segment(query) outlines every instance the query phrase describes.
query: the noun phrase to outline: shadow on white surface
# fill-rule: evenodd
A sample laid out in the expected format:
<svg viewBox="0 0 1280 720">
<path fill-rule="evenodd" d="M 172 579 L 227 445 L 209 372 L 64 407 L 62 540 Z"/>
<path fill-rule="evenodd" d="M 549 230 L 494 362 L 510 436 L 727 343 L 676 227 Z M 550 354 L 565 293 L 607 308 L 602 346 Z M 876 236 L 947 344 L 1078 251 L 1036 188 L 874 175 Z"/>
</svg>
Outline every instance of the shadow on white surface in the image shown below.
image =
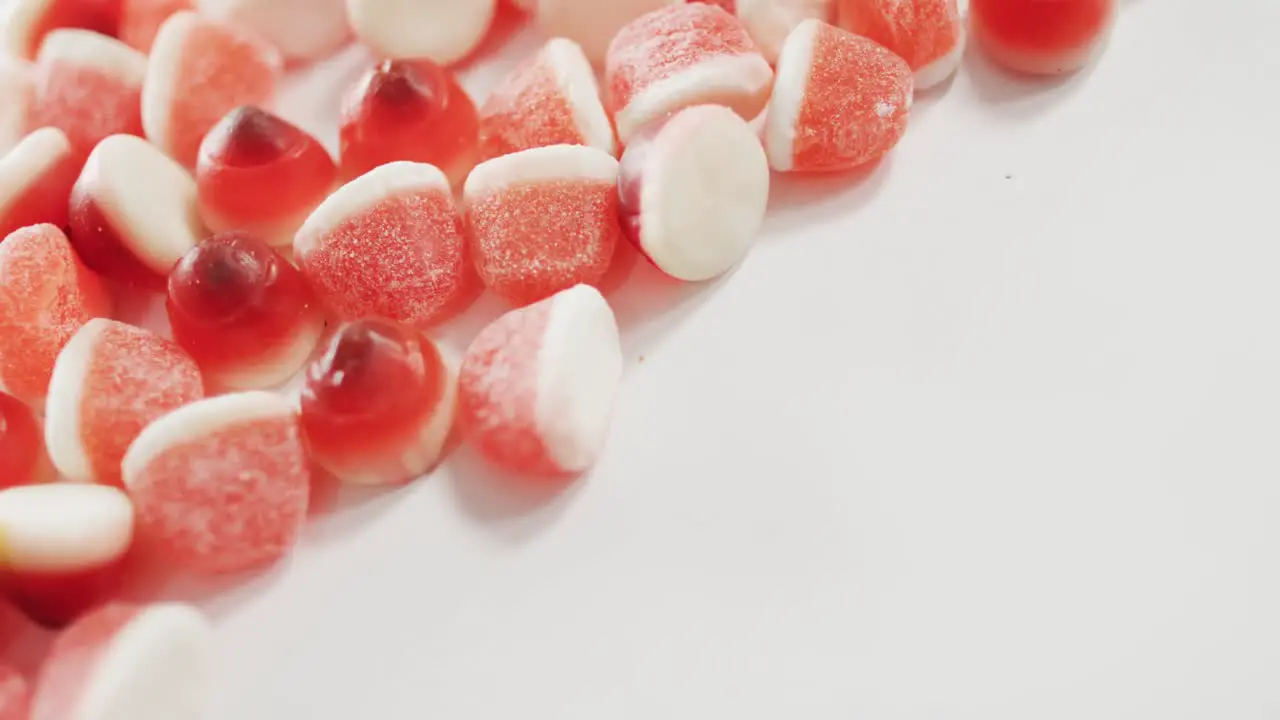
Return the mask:
<svg viewBox="0 0 1280 720">
<path fill-rule="evenodd" d="M 986 55 L 971 41 L 966 49 L 960 72 L 966 73 L 978 103 L 986 105 L 1013 119 L 1023 119 L 1051 111 L 1059 102 L 1082 89 L 1096 68 L 1096 61 L 1075 72 L 1055 77 L 1037 76 L 1017 73 L 999 66 Z"/>
<path fill-rule="evenodd" d="M 555 523 L 589 480 L 588 475 L 550 479 L 531 479 L 506 473 L 485 461 L 473 447 L 465 445 L 456 450 L 447 463 L 448 481 L 458 508 L 468 517 L 491 531 L 494 535 L 514 543 L 520 543 L 537 535 Z"/>
</svg>

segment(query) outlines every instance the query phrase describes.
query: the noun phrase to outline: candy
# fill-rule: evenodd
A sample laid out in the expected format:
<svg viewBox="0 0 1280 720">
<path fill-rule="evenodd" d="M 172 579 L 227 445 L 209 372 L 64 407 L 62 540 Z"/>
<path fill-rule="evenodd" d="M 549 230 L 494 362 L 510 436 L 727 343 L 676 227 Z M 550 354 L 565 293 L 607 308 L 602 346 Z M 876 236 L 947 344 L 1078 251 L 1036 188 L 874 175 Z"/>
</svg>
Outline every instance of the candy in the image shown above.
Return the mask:
<svg viewBox="0 0 1280 720">
<path fill-rule="evenodd" d="M 429 163 L 441 168 L 453 182 L 461 182 L 474 163 L 478 144 L 478 120 L 475 106 L 451 73 L 429 61 L 385 60 L 365 73 L 344 97 L 339 124 L 343 176 L 349 180 L 390 162 L 403 161 Z"/>
<path fill-rule="evenodd" d="M 30 409 L 20 401 L 8 394 L 0 393 L 0 489 L 33 483 L 41 472 L 44 459 L 43 442 L 40 427 Z"/>
<path fill-rule="evenodd" d="M 63 132 L 53 127 L 44 127 L 30 134 L 0 160 L 0 237 L 5 236 L 19 228 L 46 222 L 63 228 L 68 222 L 68 205 L 70 193 L 80 169 L 81 160 L 75 154 L 69 140 Z"/>
<path fill-rule="evenodd" d="M 11 667 L 0 665 L 0 720 L 29 720 L 29 700 L 30 690 L 27 682 L 21 673 Z"/>
<path fill-rule="evenodd" d="M 487 288 L 514 305 L 527 305 L 580 283 L 597 284 L 607 271 L 622 233 L 618 223 L 617 160 L 602 151 L 582 146 L 558 145 L 528 150 L 487 161 L 476 168 L 466 182 L 464 194 L 470 232 L 470 248 L 481 279 Z"/>
<path fill-rule="evenodd" d="M 35 685 L 30 720 L 195 720 L 204 717 L 209 698 L 214 654 L 213 630 L 197 610 L 184 605 L 166 603 L 141 606 L 115 604 L 104 606 L 80 618 L 56 638 Z"/>
<path fill-rule="evenodd" d="M 1104 48 L 1105 40 L 1116 14 L 1116 0 L 971 0 L 970 11 L 973 35 L 981 48 L 996 61 L 1013 70 L 1032 74 L 1051 75 L 1073 72 L 1087 64 Z"/>
<path fill-rule="evenodd" d="M 878 158 L 894 147 L 905 132 L 913 94 L 912 73 L 905 61 L 874 42 L 816 20 L 806 21 L 796 28 L 788 38 L 779 59 L 778 70 L 764 132 L 765 147 L 772 169 L 782 172 L 817 172 L 849 169 Z"/>
<path fill-rule="evenodd" d="M 82 264 L 62 231 L 50 224 L 19 229 L 0 243 L 0 388 L 28 403 L 41 403 L 45 397 L 57 355 L 78 329 L 92 318 L 109 315 L 112 308 L 110 295 L 101 280 Z"/>
<path fill-rule="evenodd" d="M 34 73 L 32 64 L 19 59 L 0 56 L 0 96 L 6 100 L 0 104 L 0 154 L 8 153 L 27 133 L 32 117 L 34 98 Z"/>
<path fill-rule="evenodd" d="M 540 476 L 574 475 L 592 466 L 606 439 L 623 364 L 618 328 L 612 311 L 598 291 L 582 284 L 535 304 L 508 313 L 483 330 L 467 349 L 459 377 L 460 420 L 483 456 L 498 466 L 516 473 Z"/>
<path fill-rule="evenodd" d="M 734 0 L 726 0 L 725 9 L 735 13 L 768 61 L 775 64 L 787 36 L 798 25 L 806 19 L 831 20 L 834 14 L 833 0 L 736 0 L 736 7 L 729 7 Z"/>
<path fill-rule="evenodd" d="M 194 0 L 119 0 L 121 4 L 119 38 L 128 45 L 144 53 L 148 53 L 161 26 L 170 17 L 176 13 L 192 9 Z"/>
<path fill-rule="evenodd" d="M 438 463 L 455 414 L 455 381 L 435 345 L 420 332 L 406 325 L 368 318 L 345 326 L 330 340 L 322 355 L 308 367 L 300 404 L 300 418 L 313 457 L 336 476 L 348 482 L 370 485 L 399 484 L 424 474 Z"/>
<path fill-rule="evenodd" d="M 294 546 L 306 518 L 311 478 L 298 420 L 290 402 L 281 396 L 260 391 L 216 397 L 189 405 L 166 416 L 146 428 L 130 448 L 123 464 L 125 484 L 135 504 L 140 530 L 155 541 L 157 548 L 192 571 L 203 573 L 226 573 L 253 569 L 279 560 Z"/>
<path fill-rule="evenodd" d="M 441 64 L 449 64 L 464 58 L 480 44 L 496 15 L 497 0 L 347 0 L 347 14 L 356 36 L 380 56 L 395 58 L 425 58 Z"/>
<path fill-rule="evenodd" d="M 286 60 L 309 61 L 322 58 L 341 48 L 349 40 L 350 32 L 346 16 L 345 0 L 196 0 L 200 12 L 206 16 L 253 32 L 280 50 Z"/>
<path fill-rule="evenodd" d="M 49 386 L 45 423 L 45 441 L 53 463 L 62 474 L 72 481 L 120 484 L 120 463 L 130 444 L 147 425 L 164 414 L 200 399 L 204 394 L 200 372 L 194 361 L 173 343 L 147 331 L 108 319 L 93 319 L 83 326 L 59 354 Z"/>
<path fill-rule="evenodd" d="M 71 237 L 78 252 L 88 266 L 117 282 L 160 290 L 170 269 L 202 236 L 203 230 L 198 219 L 196 184 L 187 172 L 145 140 L 134 136 L 118 135 L 105 139 L 94 149 L 71 193 L 70 214 Z"/>
<path fill-rule="evenodd" d="M 844 29 L 877 42 L 907 61 L 915 74 L 914 85 L 917 90 L 923 90 L 936 85 L 951 76 L 958 67 L 964 50 L 964 29 L 956 0 L 838 0 L 838 24 Z"/>
<path fill-rule="evenodd" d="M 289 246 L 297 229 L 309 214 L 333 189 L 337 181 L 337 168 L 329 154 L 317 140 L 304 131 L 273 114 L 253 106 L 243 106 L 231 112 L 208 133 L 201 144 L 195 174 L 202 219 L 214 231 L 243 230 L 259 236 L 275 246 Z"/>
<path fill-rule="evenodd" d="M 12 55 L 27 59 L 34 57 L 49 33 L 59 28 L 77 28 L 91 31 L 107 36 L 115 35 L 119 18 L 118 0 L 9 0 L 7 9 L 0 21 L 0 26 L 3 30 L 5 48 Z"/>
<path fill-rule="evenodd" d="M 267 388 L 281 384 L 301 368 L 318 341 L 325 325 L 319 303 L 299 271 L 263 242 L 241 232 L 220 233 L 188 252 L 169 276 L 167 312 L 175 341 L 196 361 L 210 385 L 237 390 Z"/>
<path fill-rule="evenodd" d="M 52 483 L 0 490 L 0 536 L 5 544 L 0 560 L 0 590 L 32 619 L 47 626 L 63 626 L 109 597 L 120 585 L 124 560 L 133 542 L 134 512 L 128 497 L 117 488 L 75 483 Z"/>
<path fill-rule="evenodd" d="M 707 280 L 725 272 L 746 256 L 761 226 L 767 205 L 770 180 L 769 165 L 757 135 L 743 119 L 724 107 L 706 105 L 682 111 L 657 130 L 646 131 L 629 145 L 621 161 L 619 189 L 623 227 L 629 239 L 659 268 L 673 277 L 689 281 Z"/>
<path fill-rule="evenodd" d="M 72 29 L 51 31 L 41 47 L 34 68 L 34 98 L 32 127 L 54 126 L 65 133 L 78 153 L 86 155 L 103 139 L 114 134 L 141 135 L 140 97 L 147 68 L 146 56 L 116 40 L 90 31 Z"/>
<path fill-rule="evenodd" d="M 705 103 L 725 105 L 749 120 L 758 115 L 767 101 L 774 73 L 740 22 L 720 7 L 696 3 L 673 6 L 647 14 L 627 24 L 614 38 L 609 48 L 606 66 L 609 106 L 613 112 L 619 138 L 625 143 L 644 126 L 682 108 Z"/>
<path fill-rule="evenodd" d="M 571 40 L 556 38 L 551 40 L 535 55 L 519 65 L 496 86 L 480 110 L 481 155 L 486 159 L 533 148 L 559 144 L 586 145 L 616 156 L 616 146 L 612 126 L 601 101 L 593 69 L 578 45 Z"/>
<path fill-rule="evenodd" d="M 263 105 L 273 96 L 282 72 L 282 61 L 278 51 L 255 36 L 223 24 L 204 19 L 193 12 L 180 12 L 170 17 L 161 27 L 153 44 L 142 94 L 142 122 L 147 138 L 167 154 L 188 168 L 195 166 L 200 144 L 206 133 L 231 110 L 242 105 Z"/>
<path fill-rule="evenodd" d="M 662 8 L 680 0 L 611 0 L 604 2 L 597 0 L 530 0 L 530 8 L 538 25 L 545 35 L 563 37 L 579 43 L 592 64 L 604 64 L 610 40 L 629 22 L 647 13 Z"/>
<path fill-rule="evenodd" d="M 467 254 L 462 221 L 445 176 L 433 166 L 399 161 L 382 166 L 343 186 L 316 209 L 295 236 L 294 253 L 300 269 L 329 308 L 347 320 L 376 315 L 425 328 L 449 312 L 474 284 L 474 274 Z"/>
</svg>

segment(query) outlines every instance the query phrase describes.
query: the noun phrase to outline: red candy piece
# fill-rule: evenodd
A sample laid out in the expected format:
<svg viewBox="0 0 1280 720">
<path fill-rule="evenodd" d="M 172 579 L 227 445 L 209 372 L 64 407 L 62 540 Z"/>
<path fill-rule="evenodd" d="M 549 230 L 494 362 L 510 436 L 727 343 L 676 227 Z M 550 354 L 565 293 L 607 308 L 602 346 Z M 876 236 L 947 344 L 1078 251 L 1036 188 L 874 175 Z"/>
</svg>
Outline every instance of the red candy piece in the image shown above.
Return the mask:
<svg viewBox="0 0 1280 720">
<path fill-rule="evenodd" d="M 161 26 L 170 17 L 179 12 L 192 9 L 194 0 L 121 0 L 121 11 L 119 37 L 123 42 L 144 53 L 148 53 Z"/>
<path fill-rule="evenodd" d="M 36 481 L 42 470 L 44 455 L 41 429 L 30 409 L 20 401 L 6 393 L 0 393 L 0 489 L 29 484 Z"/>
<path fill-rule="evenodd" d="M 591 466 L 604 445 L 622 372 L 623 360 L 615 317 L 599 291 L 587 286 L 578 286 L 533 305 L 510 312 L 482 331 L 468 348 L 459 376 L 460 418 L 483 456 L 499 466 L 516 473 L 540 476 L 573 475 Z"/>
<path fill-rule="evenodd" d="M 609 0 L 605 2 L 597 0 L 527 0 L 528 9 L 533 12 L 535 20 L 545 36 L 566 38 L 580 44 L 592 63 L 599 65 L 604 63 L 610 40 L 629 22 L 647 13 L 661 8 L 678 0 Z"/>
<path fill-rule="evenodd" d="M 514 305 L 526 305 L 581 283 L 597 284 L 607 271 L 622 233 L 618 223 L 617 160 L 599 150 L 581 146 L 560 145 L 533 149 L 487 161 L 476 168 L 467 181 L 464 194 L 471 237 L 470 248 L 482 281 L 491 291 Z"/>
<path fill-rule="evenodd" d="M 117 282 L 159 290 L 164 288 L 168 272 L 187 251 L 196 245 L 203 232 L 196 207 L 196 184 L 187 172 L 143 139 L 131 136 L 117 135 L 106 139 L 95 148 L 72 190 L 70 206 L 71 237 L 79 254 L 88 266 Z"/>
<path fill-rule="evenodd" d="M 39 52 L 35 65 L 35 97 L 32 127 L 53 126 L 63 130 L 78 154 L 86 155 L 103 139 L 114 134 L 142 135 L 140 100 L 144 77 L 147 71 L 147 57 L 117 40 L 86 30 L 58 30 L 49 34 Z"/>
<path fill-rule="evenodd" d="M 175 603 L 140 606 L 110 604 L 80 618 L 56 638 L 35 685 L 29 720 L 177 720 L 203 717 L 209 694 L 214 651 L 213 631 L 197 610 Z"/>
<path fill-rule="evenodd" d="M 0 96 L 6 100 L 0 104 L 0 154 L 6 153 L 18 144 L 27 134 L 31 122 L 34 102 L 34 71 L 31 63 L 14 58 L 0 57 Z"/>
<path fill-rule="evenodd" d="M 1011 69 L 1031 74 L 1052 75 L 1075 71 L 1087 64 L 1101 50 L 1116 13 L 1116 0 L 971 0 L 970 13 L 973 33 L 978 43 L 994 60 Z"/>
<path fill-rule="evenodd" d="M 566 39 L 554 37 L 535 55 L 522 63 L 494 89 L 480 110 L 481 153 L 484 160 L 532 148 L 561 144 L 586 145 L 615 156 L 617 150 L 611 123 L 601 101 L 593 70 L 578 44 Z"/>
<path fill-rule="evenodd" d="M 80 170 L 81 158 L 75 154 L 69 141 L 63 132 L 53 127 L 44 127 L 30 134 L 0 160 L 0 236 L 7 235 L 19 228 L 42 223 L 65 227 L 68 222 L 68 205 L 71 189 Z"/>
<path fill-rule="evenodd" d="M 133 542 L 134 512 L 128 497 L 117 488 L 75 483 L 50 483 L 0 490 L 0 535 L 4 540 L 4 552 L 0 559 L 0 590 L 32 619 L 46 626 L 63 626 L 109 597 L 120 585 L 124 560 Z"/>
<path fill-rule="evenodd" d="M 345 0 L 197 0 L 197 8 L 205 16 L 249 31 L 261 37 L 279 50 L 287 60 L 304 62 L 320 59 L 338 50 L 350 39 L 351 32 L 347 20 Z"/>
<path fill-rule="evenodd" d="M 155 542 L 158 548 L 189 569 L 203 574 L 245 571 L 277 561 L 294 546 L 306 518 L 311 478 L 298 420 L 288 399 L 262 391 L 216 397 L 189 405 L 164 417 L 147 427 L 132 445 L 123 463 L 125 484 L 136 506 L 140 531 Z"/>
<path fill-rule="evenodd" d="M 36 404 L 43 402 L 57 355 L 78 329 L 92 318 L 110 315 L 112 307 L 110 295 L 100 279 L 82 264 L 62 231 L 50 224 L 20 229 L 0 243 L 0 388 L 28 403 Z"/>
<path fill-rule="evenodd" d="M 352 320 L 367 316 L 378 316 L 422 327 L 429 326 L 457 308 L 474 286 L 474 272 L 467 254 L 462 220 L 445 176 L 433 166 L 407 162 L 388 163 L 342 187 L 317 208 L 295 236 L 294 255 L 299 267 L 323 301 L 342 318 Z"/>
<path fill-rule="evenodd" d="M 161 27 L 152 46 L 146 81 L 142 92 L 142 122 L 149 140 L 188 169 L 195 166 L 202 138 L 229 112 L 242 105 L 265 105 L 273 95 L 282 73 L 282 60 L 277 50 L 255 36 L 223 24 L 204 19 L 193 12 L 180 12 L 170 17 Z"/>
<path fill-rule="evenodd" d="M 214 231 L 241 230 L 260 236 L 274 246 L 289 246 L 297 229 L 309 214 L 335 187 L 338 169 L 329 154 L 315 138 L 279 117 L 257 107 L 245 106 L 232 111 L 207 134 L 201 145 L 195 174 L 202 216 L 207 226 Z"/>
<path fill-rule="evenodd" d="M 177 345 L 150 332 L 111 320 L 95 319 L 84 325 L 63 349 L 54 368 L 46 408 L 45 439 L 52 462 L 64 476 L 73 481 L 120 484 L 120 463 L 130 444 L 146 426 L 159 417 L 204 397 L 203 383 L 198 367 Z"/>
<path fill-rule="evenodd" d="M 894 147 L 905 132 L 913 95 L 912 71 L 905 61 L 876 43 L 813 19 L 798 26 L 788 39 L 782 51 L 764 133 L 765 147 L 772 169 L 782 172 L 815 172 L 845 170 L 876 159 Z"/>
<path fill-rule="evenodd" d="M 422 475 L 438 463 L 454 417 L 455 381 L 434 344 L 417 330 L 399 323 L 367 318 L 345 326 L 330 341 L 323 354 L 309 366 L 301 396 L 301 421 L 313 457 L 343 481 L 371 485 L 398 484 Z"/>
<path fill-rule="evenodd" d="M 443 170 L 452 182 L 460 182 L 475 163 L 478 143 L 478 118 L 475 106 L 451 73 L 427 60 L 385 60 L 367 72 L 345 96 L 340 117 L 341 165 L 344 178 L 354 178 L 387 163 L 402 161 L 429 163 Z"/>
<path fill-rule="evenodd" d="M 268 388 L 284 382 L 304 364 L 325 329 L 319 303 L 299 271 L 263 242 L 243 233 L 232 232 L 216 235 L 187 253 L 169 276 L 167 311 L 175 341 L 197 362 L 210 385 L 234 389 Z"/>
<path fill-rule="evenodd" d="M 7 11 L 3 18 L 4 45 L 9 52 L 18 57 L 28 59 L 34 57 L 48 34 L 55 30 L 65 28 L 77 28 L 95 32 L 105 36 L 112 36 L 116 34 L 119 17 L 119 0 L 9 0 Z"/>
<path fill-rule="evenodd" d="M 9 666 L 0 666 L 0 720 L 29 720 L 29 711 L 30 691 L 28 683 L 21 673 Z"/>
<path fill-rule="evenodd" d="M 675 5 L 649 13 L 627 24 L 614 38 L 609 48 L 606 66 L 609 106 L 613 113 L 619 138 L 625 143 L 644 126 L 680 109 L 701 104 L 717 104 L 729 107 L 747 119 L 755 118 L 765 106 L 773 76 L 772 70 L 740 22 L 732 15 L 713 5 L 695 3 Z"/>
<path fill-rule="evenodd" d="M 838 0 L 839 25 L 844 29 L 877 42 L 907 61 L 915 74 L 915 89 L 922 90 L 934 86 L 951 76 L 959 65 L 964 48 L 964 28 L 956 0 Z"/>
</svg>

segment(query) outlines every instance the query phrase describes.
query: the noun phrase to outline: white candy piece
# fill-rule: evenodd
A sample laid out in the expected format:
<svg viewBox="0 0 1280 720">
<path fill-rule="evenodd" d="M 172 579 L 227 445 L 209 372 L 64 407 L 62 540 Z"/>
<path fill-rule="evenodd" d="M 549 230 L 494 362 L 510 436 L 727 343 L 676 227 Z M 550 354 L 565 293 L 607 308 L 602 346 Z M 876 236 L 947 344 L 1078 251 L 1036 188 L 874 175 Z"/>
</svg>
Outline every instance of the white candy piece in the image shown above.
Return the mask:
<svg viewBox="0 0 1280 720">
<path fill-rule="evenodd" d="M 120 605 L 107 605 L 76 622 L 56 640 L 37 683 L 32 704 L 30 720 L 203 720 L 210 695 L 210 679 L 213 662 L 213 633 L 209 624 L 197 610 L 181 604 L 158 604 L 139 607 Z"/>
<path fill-rule="evenodd" d="M 825 22 L 830 20 L 834 13 L 833 0 L 736 0 L 736 15 L 746 28 L 764 56 L 771 64 L 776 63 L 782 46 L 786 38 L 795 27 L 806 19 L 818 19 Z"/>
<path fill-rule="evenodd" d="M 768 160 L 756 134 L 744 119 L 724 107 L 708 105 L 690 108 L 674 116 L 654 134 L 643 136 L 629 145 L 621 161 L 620 195 L 624 229 L 634 244 L 662 271 L 684 281 L 703 281 L 722 274 L 740 262 L 753 245 L 766 213 L 770 183 Z"/>
<path fill-rule="evenodd" d="M 348 17 L 356 36 L 377 54 L 393 58 L 426 58 L 441 64 L 450 64 L 465 57 L 480 44 L 494 20 L 498 0 L 346 0 Z"/>
<path fill-rule="evenodd" d="M 72 149 L 69 139 L 61 130 L 53 127 L 43 127 L 29 134 L 0 159 L 0 223 L 10 210 L 22 211 L 12 206 L 13 202 L 21 198 L 29 190 L 45 179 L 46 175 L 71 158 Z M 67 175 L 74 173 L 74 168 L 67 168 Z"/>
<path fill-rule="evenodd" d="M 196 183 L 186 170 L 144 139 L 129 135 L 115 135 L 105 139 L 92 151 L 73 192 L 73 208 L 81 198 L 94 201 L 121 242 L 140 261 L 154 272 L 165 276 L 183 255 L 200 241 L 203 232 L 198 217 Z"/>
<path fill-rule="evenodd" d="M 58 29 L 49 33 L 40 47 L 36 60 L 39 66 L 67 65 L 93 70 L 105 76 L 118 79 L 122 85 L 141 88 L 147 71 L 147 56 L 117 40 L 92 31 L 80 29 Z"/>
<path fill-rule="evenodd" d="M 328 56 L 346 44 L 351 33 L 347 22 L 345 0 L 197 0 L 196 6 L 201 13 L 210 18 L 254 32 L 275 46 L 285 58 L 297 61 L 316 60 Z"/>
<path fill-rule="evenodd" d="M 43 574 L 66 573 L 101 567 L 119 560 L 127 552 L 133 539 L 134 511 L 128 498 L 121 490 L 108 486 L 74 483 L 50 483 L 10 488 L 0 492 L 0 537 L 4 538 L 4 552 L 0 565 L 12 573 L 38 572 Z"/>
<path fill-rule="evenodd" d="M 595 65 L 603 65 L 612 37 L 627 23 L 647 13 L 665 6 L 679 3 L 683 0 L 525 0 L 539 27 L 547 36 L 568 38 L 580 44 L 589 60 Z"/>
<path fill-rule="evenodd" d="M 0 96 L 6 99 L 0 106 L 0 154 L 8 153 L 27 133 L 33 98 L 32 66 L 25 61 L 10 57 L 0 57 Z"/>
</svg>

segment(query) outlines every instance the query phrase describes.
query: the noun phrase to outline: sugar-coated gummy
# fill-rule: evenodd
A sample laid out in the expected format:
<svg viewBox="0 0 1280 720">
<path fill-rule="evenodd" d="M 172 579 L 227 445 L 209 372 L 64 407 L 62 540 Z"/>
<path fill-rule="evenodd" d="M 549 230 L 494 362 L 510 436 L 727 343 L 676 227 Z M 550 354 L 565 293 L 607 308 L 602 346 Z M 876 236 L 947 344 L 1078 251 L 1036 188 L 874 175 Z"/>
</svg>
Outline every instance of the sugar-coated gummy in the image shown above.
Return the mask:
<svg viewBox="0 0 1280 720">
<path fill-rule="evenodd" d="M 427 59 L 444 65 L 460 61 L 478 47 L 495 19 L 498 0 L 347 0 L 347 16 L 357 37 L 381 57 Z"/>
<path fill-rule="evenodd" d="M 838 0 L 838 23 L 844 29 L 877 42 L 904 59 L 916 74 L 915 88 L 922 89 L 931 86 L 951 75 L 957 66 L 964 46 L 964 31 L 957 0 Z"/>
<path fill-rule="evenodd" d="M 604 2 L 593 0 L 528 0 L 536 23 L 546 36 L 567 38 L 581 45 L 588 59 L 595 65 L 603 65 L 611 39 L 629 22 L 647 13 L 681 0 L 611 0 Z"/>
<path fill-rule="evenodd" d="M 115 39 L 86 30 L 64 29 L 51 32 L 40 49 L 34 68 L 34 98 L 32 127 L 55 126 L 65 133 L 78 154 L 87 155 L 102 139 L 115 134 L 142 135 L 140 100 L 147 63 L 146 56 Z"/>
<path fill-rule="evenodd" d="M 302 62 L 316 60 L 331 54 L 347 42 L 351 33 L 348 25 L 344 0 L 196 0 L 197 7 L 205 16 L 242 28 L 259 36 L 278 49 L 287 60 Z"/>
<path fill-rule="evenodd" d="M 0 159 L 0 238 L 20 228 L 45 223 L 65 228 L 68 222 L 68 209 L 71 190 L 79 173 L 82 159 L 76 152 L 66 135 L 56 127 L 46 126 L 29 134 Z"/>
<path fill-rule="evenodd" d="M 43 454 L 43 442 L 40 427 L 30 408 L 16 398 L 5 393 L 0 393 L 0 489 L 27 484 L 34 480 Z"/>
<path fill-rule="evenodd" d="M 120 16 L 119 39 L 142 53 L 148 53 L 161 26 L 168 18 L 176 13 L 192 9 L 194 0 L 118 0 L 121 4 Z"/>
</svg>

